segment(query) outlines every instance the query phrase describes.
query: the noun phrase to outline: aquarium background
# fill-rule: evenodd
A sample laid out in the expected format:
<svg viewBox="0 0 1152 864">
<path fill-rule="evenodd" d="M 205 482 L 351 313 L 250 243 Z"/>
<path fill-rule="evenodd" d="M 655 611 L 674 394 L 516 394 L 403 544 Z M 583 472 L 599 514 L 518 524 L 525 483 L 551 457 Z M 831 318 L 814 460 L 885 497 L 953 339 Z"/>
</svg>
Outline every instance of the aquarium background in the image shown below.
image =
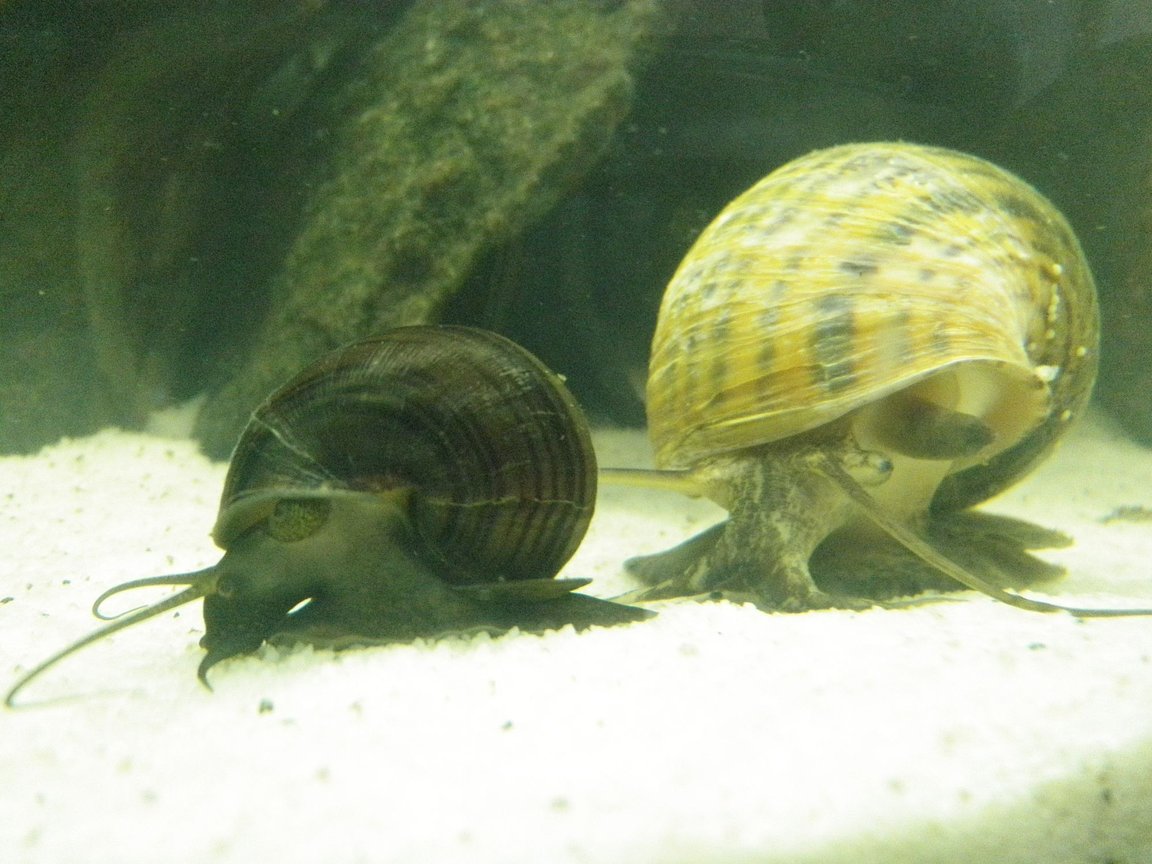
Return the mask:
<svg viewBox="0 0 1152 864">
<path fill-rule="evenodd" d="M 1097 279 L 1103 319 L 1101 374 L 1092 411 L 1053 460 L 991 508 L 1061 528 L 1078 542 L 1049 556 L 1070 571 L 1044 595 L 1085 605 L 1148 605 L 1152 499 L 1152 243 L 1152 3 L 1147 0 L 435 0 L 199 2 L 0 0 L 0 449 L 0 672 L 11 678 L 94 626 L 88 605 L 106 587 L 131 578 L 209 566 L 219 555 L 209 540 L 228 454 L 254 406 L 294 372 L 334 346 L 401 324 L 439 321 L 489 327 L 522 343 L 563 376 L 595 424 L 602 465 L 648 465 L 642 394 L 649 344 L 662 289 L 692 240 L 726 202 L 773 168 L 812 149 L 850 141 L 907 140 L 968 150 L 1020 174 L 1053 200 L 1075 226 Z M 0 713 L 1 846 L 19 861 L 243 861 L 272 853 L 284 861 L 881 861 L 1137 862 L 1152 859 L 1151 632 L 1145 620 L 1088 621 L 1032 614 L 968 596 L 904 609 L 775 616 L 734 604 L 661 603 L 657 620 L 611 630 L 459 637 L 346 652 L 269 649 L 219 666 L 209 695 L 195 680 L 203 622 L 193 606 L 77 655 L 28 690 L 26 709 Z M 590 536 L 562 575 L 590 577 L 600 597 L 630 590 L 624 559 L 667 547 L 720 517 L 719 509 L 680 497 L 605 488 Z"/>
</svg>

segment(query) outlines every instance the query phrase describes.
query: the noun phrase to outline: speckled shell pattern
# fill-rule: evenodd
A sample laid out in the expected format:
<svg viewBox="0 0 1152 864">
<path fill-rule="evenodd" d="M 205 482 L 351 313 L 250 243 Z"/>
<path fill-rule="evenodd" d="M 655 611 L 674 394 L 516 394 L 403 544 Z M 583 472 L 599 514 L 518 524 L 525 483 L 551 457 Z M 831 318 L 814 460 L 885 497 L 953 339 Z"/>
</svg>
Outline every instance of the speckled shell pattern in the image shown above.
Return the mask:
<svg viewBox="0 0 1152 864">
<path fill-rule="evenodd" d="M 650 433 L 661 467 L 690 467 L 709 457 L 800 434 L 959 363 L 986 362 L 1025 390 L 1041 391 L 1038 415 L 1025 423 L 1026 436 L 988 461 L 948 477 L 935 502 L 957 508 L 982 500 L 1013 482 L 1045 454 L 1069 419 L 1082 409 L 1094 382 L 1098 349 L 1098 318 L 1094 284 L 1078 242 L 1063 216 L 1031 186 L 987 161 L 954 151 L 905 143 L 866 143 L 818 150 L 782 166 L 730 203 L 702 233 L 677 270 L 664 295 L 652 347 L 647 394 Z"/>
<path fill-rule="evenodd" d="M 560 379 L 523 348 L 497 334 L 465 327 L 403 327 L 331 352 L 274 393 L 258 408 L 236 446 L 225 484 L 215 539 L 223 547 L 252 520 L 228 515 L 246 500 L 331 490 L 370 492 L 412 489 L 410 517 L 427 550 L 443 560 L 438 568 L 448 582 L 466 584 L 491 581 L 553 577 L 580 544 L 592 515 L 596 496 L 597 468 L 589 432 L 580 408 Z"/>
</svg>

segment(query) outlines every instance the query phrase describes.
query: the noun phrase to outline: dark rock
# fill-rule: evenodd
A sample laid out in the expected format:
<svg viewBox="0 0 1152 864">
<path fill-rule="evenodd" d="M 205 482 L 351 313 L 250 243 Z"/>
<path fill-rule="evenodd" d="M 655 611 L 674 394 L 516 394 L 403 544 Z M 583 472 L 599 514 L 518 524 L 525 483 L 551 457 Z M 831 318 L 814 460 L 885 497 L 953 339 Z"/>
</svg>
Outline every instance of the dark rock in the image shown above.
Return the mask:
<svg viewBox="0 0 1152 864">
<path fill-rule="evenodd" d="M 268 312 L 241 368 L 207 404 L 197 430 L 209 454 L 224 455 L 255 404 L 299 366 L 341 342 L 393 326 L 433 320 L 484 251 L 522 231 L 574 188 L 596 161 L 630 107 L 637 54 L 665 22 L 665 3 L 643 0 L 608 5 L 560 0 L 527 4 L 516 0 L 428 0 L 416 3 L 364 57 L 351 84 L 340 97 L 342 120 L 331 129 L 331 159 L 306 182 L 309 192 L 299 227 L 271 284 Z"/>
</svg>

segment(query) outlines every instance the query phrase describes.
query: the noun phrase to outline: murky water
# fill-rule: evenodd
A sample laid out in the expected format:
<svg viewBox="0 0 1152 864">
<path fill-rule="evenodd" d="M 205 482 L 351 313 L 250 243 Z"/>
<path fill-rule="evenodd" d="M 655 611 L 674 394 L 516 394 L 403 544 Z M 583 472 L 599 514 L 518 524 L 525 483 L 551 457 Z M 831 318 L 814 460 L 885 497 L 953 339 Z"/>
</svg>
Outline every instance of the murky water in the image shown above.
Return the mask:
<svg viewBox="0 0 1152 864">
<path fill-rule="evenodd" d="M 672 861 L 969 861 L 975 848 L 1015 861 L 1146 860 L 1151 853 L 1146 619 L 1100 620 L 1014 609 L 960 587 L 1080 609 L 1152 608 L 1147 560 L 1152 536 L 1152 217 L 1152 3 L 1147 0 L 856 0 L 828 3 L 763 0 L 415 0 L 216 3 L 0 1 L 0 574 L 3 689 L 93 625 L 87 606 L 113 584 L 191 570 L 219 616 L 205 625 L 199 602 L 103 640 L 33 680 L 1 722 L 0 771 L 13 800 L 0 839 L 22 861 L 251 860 L 257 845 L 289 860 Z M 344 344 L 427 322 L 483 328 L 526 348 L 494 372 L 449 334 L 441 363 L 415 364 L 403 348 L 330 354 Z M 362 632 L 368 583 L 391 567 L 413 581 L 401 637 Z M 272 539 L 277 575 L 334 578 L 289 596 L 267 570 L 212 570 L 224 548 Z M 366 567 L 378 541 L 348 533 L 330 545 L 307 545 L 332 512 L 364 516 L 365 502 L 391 543 L 391 562 Z M 876 146 L 808 161 L 725 210 L 763 177 L 816 150 L 870 141 Z M 212 696 L 194 682 L 207 645 L 228 626 L 244 636 L 213 657 Z M 236 484 L 217 511 L 236 440 Z M 545 573 L 520 560 L 533 547 L 548 551 Z"/>
</svg>

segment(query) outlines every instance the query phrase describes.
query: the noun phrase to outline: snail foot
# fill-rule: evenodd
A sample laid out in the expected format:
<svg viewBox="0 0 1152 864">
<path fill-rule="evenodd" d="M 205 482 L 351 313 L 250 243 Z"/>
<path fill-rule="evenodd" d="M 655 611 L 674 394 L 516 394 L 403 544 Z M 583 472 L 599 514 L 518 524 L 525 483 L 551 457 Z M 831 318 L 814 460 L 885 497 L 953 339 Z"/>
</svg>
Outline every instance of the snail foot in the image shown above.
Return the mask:
<svg viewBox="0 0 1152 864">
<path fill-rule="evenodd" d="M 925 538 L 939 553 L 990 584 L 1002 588 L 1018 588 L 1050 581 L 1064 575 L 1063 567 L 1033 556 L 1031 549 L 1067 547 L 1072 539 L 1063 533 L 1014 518 L 975 511 L 963 511 L 955 513 L 934 514 L 926 528 Z M 882 603 L 927 592 L 964 590 L 955 580 L 892 538 L 874 538 L 866 545 L 850 538 L 834 537 L 817 549 L 810 563 L 815 580 L 821 588 L 834 594 L 847 594 Z"/>
<path fill-rule="evenodd" d="M 707 590 L 710 586 L 689 584 L 689 575 L 699 567 L 701 561 L 705 559 L 723 536 L 727 522 L 721 522 L 695 535 L 678 545 L 662 552 L 629 558 L 624 565 L 627 572 L 649 586 L 654 593 L 662 596 L 653 596 L 648 599 L 664 599 L 668 597 L 692 595 Z"/>
<path fill-rule="evenodd" d="M 791 596 L 781 600 L 777 600 L 765 597 L 762 593 L 747 590 L 713 591 L 706 597 L 699 599 L 722 600 L 737 604 L 750 604 L 764 612 L 793 613 L 826 610 L 866 610 L 876 605 L 873 600 L 860 597 L 828 593 L 818 590 L 808 592 L 802 596 Z"/>
</svg>

